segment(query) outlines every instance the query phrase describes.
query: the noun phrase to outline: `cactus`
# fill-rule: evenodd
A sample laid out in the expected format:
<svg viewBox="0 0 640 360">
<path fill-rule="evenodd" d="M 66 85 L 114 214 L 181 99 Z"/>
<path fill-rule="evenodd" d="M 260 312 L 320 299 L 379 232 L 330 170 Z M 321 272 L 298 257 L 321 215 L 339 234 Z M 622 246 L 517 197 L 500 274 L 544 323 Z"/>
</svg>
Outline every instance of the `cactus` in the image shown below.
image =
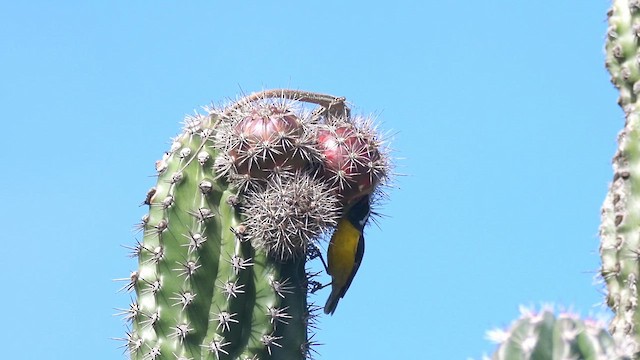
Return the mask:
<svg viewBox="0 0 640 360">
<path fill-rule="evenodd" d="M 640 127 L 640 115 L 637 96 L 640 92 L 640 0 L 614 0 L 608 14 L 609 26 L 607 30 L 606 51 L 606 66 L 611 75 L 611 81 L 620 93 L 618 102 L 625 115 L 625 125 L 618 137 L 618 147 L 612 161 L 614 175 L 601 210 L 600 243 L 601 267 L 599 273 L 601 280 L 606 286 L 606 304 L 614 312 L 607 333 L 597 325 L 591 324 L 563 314 L 555 319 L 549 311 L 537 315 L 525 314 L 507 333 L 493 333 L 493 338 L 500 338 L 501 345 L 493 359 L 507 358 L 510 353 L 515 358 L 535 358 L 546 359 L 567 357 L 615 359 L 638 358 L 640 354 L 640 313 L 638 309 L 638 291 L 637 282 L 640 275 L 640 239 L 637 235 L 640 222 L 638 211 L 640 204 Z M 561 336 L 567 326 L 574 344 L 569 348 L 565 337 Z M 539 335 L 546 331 L 547 341 Z M 581 336 L 570 329 L 578 329 Z M 579 349 L 580 353 L 567 352 Z M 556 354 L 556 347 L 562 352 Z M 555 333 L 549 333 L 555 327 Z"/>
<path fill-rule="evenodd" d="M 537 313 L 521 306 L 521 317 L 513 323 L 509 329 L 505 330 L 499 329 L 488 332 L 489 339 L 499 344 L 498 348 L 491 359 L 496 360 L 506 359 L 510 360 L 521 359 L 605 359 L 609 360 L 618 359 L 632 359 L 626 354 L 627 349 L 616 343 L 601 322 L 593 320 L 580 320 L 578 316 L 570 313 L 564 312 L 556 316 L 549 308 Z"/>
<path fill-rule="evenodd" d="M 602 261 L 601 276 L 607 287 L 606 303 L 614 313 L 609 329 L 615 338 L 632 343 L 634 353 L 640 352 L 640 312 L 638 312 L 638 292 L 637 283 L 640 272 L 639 252 L 640 240 L 637 235 L 640 218 L 637 210 L 640 205 L 640 155 L 638 147 L 640 143 L 640 114 L 637 107 L 637 95 L 640 91 L 640 71 L 638 62 L 640 55 L 638 45 L 640 38 L 640 2 L 616 0 L 609 11 L 609 24 L 606 43 L 606 66 L 611 75 L 611 80 L 620 93 L 618 102 L 625 115 L 625 125 L 618 137 L 618 147 L 613 160 L 614 177 L 603 205 L 600 232 L 601 243 L 600 252 Z"/>
<path fill-rule="evenodd" d="M 582 320 L 567 314 L 561 314 L 556 319 L 550 311 L 534 314 L 528 311 L 507 331 L 493 331 L 489 337 L 501 344 L 493 359 L 550 359 L 563 358 L 598 359 L 640 359 L 640 312 L 638 308 L 639 295 L 637 282 L 640 275 L 640 238 L 638 234 L 640 223 L 640 113 L 638 105 L 640 86 L 640 0 L 613 0 L 608 16 L 605 65 L 611 76 L 611 81 L 619 92 L 618 103 L 625 114 L 625 126 L 618 136 L 618 146 L 612 161 L 614 174 L 601 210 L 600 243 L 601 267 L 599 273 L 600 279 L 606 286 L 606 305 L 614 312 L 606 333 L 601 324 Z"/>
<path fill-rule="evenodd" d="M 248 96 L 222 109 L 208 107 L 205 115 L 187 116 L 183 132 L 173 140 L 170 150 L 156 163 L 157 183 L 148 193 L 144 201 L 150 210 L 136 227 L 143 232 L 143 240 L 130 248 L 131 256 L 138 259 L 139 269 L 129 276 L 123 289 L 137 294 L 129 308 L 119 312 L 129 324 L 124 347 L 133 359 L 302 359 L 311 356 L 313 337 L 309 328 L 313 327 L 318 307 L 307 301 L 308 289 L 316 283 L 306 271 L 306 261 L 316 256 L 318 240 L 333 229 L 346 207 L 362 196 L 376 195 L 388 179 L 389 165 L 382 143 L 367 119 L 353 118 L 343 98 L 292 90 L 271 90 Z M 315 111 L 306 110 L 304 103 L 320 105 Z"/>
</svg>

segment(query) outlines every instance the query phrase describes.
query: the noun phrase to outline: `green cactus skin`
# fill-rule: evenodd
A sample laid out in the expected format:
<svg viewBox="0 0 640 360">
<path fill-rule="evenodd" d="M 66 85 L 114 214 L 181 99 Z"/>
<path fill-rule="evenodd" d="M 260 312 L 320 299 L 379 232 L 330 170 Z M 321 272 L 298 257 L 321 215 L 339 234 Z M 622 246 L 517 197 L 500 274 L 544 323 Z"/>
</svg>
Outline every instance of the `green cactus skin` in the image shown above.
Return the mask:
<svg viewBox="0 0 640 360">
<path fill-rule="evenodd" d="M 546 310 L 536 313 L 523 308 L 521 317 L 513 323 L 508 330 L 496 330 L 489 332 L 488 337 L 500 345 L 491 359 L 496 360 L 529 360 L 551 360 L 574 359 L 597 360 L 632 359 L 627 354 L 627 349 L 618 345 L 612 337 L 599 322 L 588 320 L 581 320 L 573 314 L 563 313 L 555 316 L 551 310 Z"/>
<path fill-rule="evenodd" d="M 389 166 L 374 132 L 366 124 L 353 121 L 343 99 L 325 95 L 293 90 L 270 90 L 249 96 L 221 110 L 207 109 L 208 115 L 187 116 L 183 132 L 173 140 L 170 150 L 156 163 L 157 185 L 148 192 L 144 202 L 150 209 L 137 227 L 144 232 L 142 241 L 130 248 L 132 257 L 138 258 L 138 270 L 131 274 L 123 288 L 136 294 L 129 308 L 120 311 L 129 326 L 124 346 L 132 359 L 142 360 L 233 359 L 246 360 L 288 359 L 297 360 L 312 357 L 312 330 L 319 308 L 307 301 L 308 288 L 316 285 L 304 267 L 318 237 L 334 227 L 343 209 L 347 188 L 372 193 L 386 180 Z M 368 151 L 357 154 L 353 151 L 336 154 L 357 162 L 360 172 L 370 174 L 365 180 L 348 173 L 343 178 L 347 186 L 336 187 L 324 170 L 326 159 L 318 144 L 317 129 L 336 122 L 350 127 L 352 136 L 344 139 L 347 144 L 357 142 Z M 319 104 L 321 108 L 313 112 L 294 111 L 300 102 Z"/>
<path fill-rule="evenodd" d="M 139 259 L 139 271 L 132 274 L 128 288 L 136 291 L 137 299 L 123 315 L 133 323 L 126 340 L 132 359 L 301 359 L 305 357 L 307 338 L 307 323 L 306 276 L 303 259 L 286 263 L 271 261 L 263 251 L 257 251 L 242 236 L 241 215 L 233 204 L 237 194 L 223 181 L 215 178 L 210 168 L 216 153 L 208 143 L 212 134 L 210 130 L 217 119 L 213 116 L 190 118 L 184 133 L 174 140 L 171 150 L 156 165 L 159 175 L 157 185 L 148 195 L 149 213 L 141 225 L 144 231 L 143 241 L 131 250 Z"/>
<path fill-rule="evenodd" d="M 614 337 L 630 342 L 636 353 L 640 350 L 640 314 L 637 309 L 638 301 L 637 279 L 640 274 L 640 239 L 637 235 L 640 222 L 640 214 L 638 210 L 640 203 L 640 154 L 638 150 L 640 121 L 637 96 L 640 91 L 640 71 L 639 66 L 640 54 L 638 46 L 640 39 L 640 2 L 636 0 L 615 0 L 608 13 L 609 19 L 606 46 L 606 66 L 611 75 L 611 80 L 620 93 L 618 102 L 625 114 L 625 125 L 618 138 L 618 147 L 613 160 L 614 177 L 603 205 L 600 231 L 601 276 L 607 287 L 606 303 L 615 313 L 610 325 L 610 330 Z"/>
</svg>

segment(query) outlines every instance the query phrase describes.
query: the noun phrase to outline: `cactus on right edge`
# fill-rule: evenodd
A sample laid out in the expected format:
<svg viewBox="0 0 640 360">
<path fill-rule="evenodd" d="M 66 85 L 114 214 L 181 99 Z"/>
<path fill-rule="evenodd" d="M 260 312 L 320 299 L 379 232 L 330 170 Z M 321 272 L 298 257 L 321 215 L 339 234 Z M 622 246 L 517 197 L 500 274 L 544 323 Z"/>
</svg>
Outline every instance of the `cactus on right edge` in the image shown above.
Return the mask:
<svg viewBox="0 0 640 360">
<path fill-rule="evenodd" d="M 348 206 L 364 196 L 375 196 L 388 177 L 389 165 L 381 142 L 368 121 L 352 117 L 342 98 L 294 90 L 271 90 L 248 96 L 222 109 L 208 107 L 207 114 L 186 117 L 183 132 L 174 138 L 170 149 L 156 164 L 158 180 L 143 202 L 150 208 L 138 227 L 143 233 L 142 241 L 131 247 L 131 256 L 138 259 L 138 270 L 129 275 L 123 288 L 136 294 L 129 307 L 120 311 L 130 328 L 123 340 L 132 359 L 149 360 L 171 359 L 262 360 L 270 359 L 295 360 L 311 357 L 312 337 L 309 333 L 319 307 L 307 302 L 308 289 L 315 285 L 305 267 L 307 259 L 317 256 L 317 242 L 322 235 L 332 230 Z M 320 105 L 314 112 L 304 110 L 303 103 Z"/>
<path fill-rule="evenodd" d="M 638 309 L 638 279 L 640 275 L 640 154 L 640 112 L 638 98 L 640 91 L 640 8 L 640 0 L 614 0 L 608 14 L 609 22 L 606 44 L 606 66 L 611 75 L 611 80 L 620 92 L 618 102 L 625 115 L 625 125 L 618 137 L 618 147 L 613 159 L 613 179 L 603 205 L 600 232 L 601 243 L 600 250 L 602 264 L 601 275 L 607 287 L 606 303 L 614 313 L 610 326 L 611 334 L 620 341 L 628 342 L 634 353 L 640 353 L 640 313 Z"/>
<path fill-rule="evenodd" d="M 611 76 L 611 81 L 619 91 L 618 102 L 625 116 L 625 124 L 618 136 L 618 147 L 613 158 L 613 179 L 601 209 L 600 240 L 601 267 L 599 272 L 600 278 L 606 286 L 606 303 L 613 313 L 607 333 L 601 324 L 581 320 L 566 313 L 555 317 L 549 310 L 536 314 L 526 310 L 508 331 L 491 331 L 488 337 L 500 344 L 492 359 L 640 359 L 640 318 L 638 281 L 640 277 L 640 100 L 640 0 L 613 0 L 608 13 L 608 27 L 605 47 L 606 53 L 605 65 Z"/>
<path fill-rule="evenodd" d="M 570 313 L 561 313 L 556 316 L 552 311 L 547 309 L 537 312 L 521 307 L 521 317 L 513 323 L 509 329 L 504 330 L 500 329 L 488 332 L 489 339 L 499 344 L 498 348 L 491 358 L 493 360 L 536 359 L 542 360 L 549 359 L 623 360 L 632 359 L 626 353 L 626 349 L 617 344 L 606 330 L 601 322 L 592 320 L 580 320 L 578 316 Z"/>
</svg>

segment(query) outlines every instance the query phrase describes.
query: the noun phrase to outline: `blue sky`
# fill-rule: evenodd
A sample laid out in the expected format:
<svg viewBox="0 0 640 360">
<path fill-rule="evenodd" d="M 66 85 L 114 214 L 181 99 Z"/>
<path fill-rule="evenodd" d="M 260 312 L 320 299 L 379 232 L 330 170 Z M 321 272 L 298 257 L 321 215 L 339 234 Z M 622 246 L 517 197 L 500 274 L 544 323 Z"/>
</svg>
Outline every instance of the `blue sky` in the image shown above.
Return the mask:
<svg viewBox="0 0 640 360">
<path fill-rule="evenodd" d="M 125 330 L 114 308 L 125 307 L 129 299 L 111 279 L 127 276 L 136 266 L 121 246 L 135 243 L 132 228 L 146 210 L 138 206 L 153 183 L 154 163 L 169 146 L 169 138 L 178 133 L 184 115 L 209 103 L 268 88 L 290 87 L 347 96 L 357 113 L 376 114 L 384 130 L 390 131 L 399 174 L 379 227 L 367 229 L 367 252 L 355 281 L 333 317 L 322 317 L 316 340 L 322 343 L 317 359 L 455 359 L 478 358 L 495 347 L 483 338 L 486 330 L 507 324 L 518 315 L 518 306 L 551 303 L 572 308 L 584 315 L 603 312 L 601 289 L 592 283 L 597 267 L 599 209 L 612 174 L 610 160 L 623 118 L 602 62 L 608 1 L 492 1 L 395 1 L 253 2 L 247 1 L 137 2 L 5 2 L 0 5 L 0 106 L 3 112 L 0 190 L 4 281 L 2 294 L 4 357 L 15 359 L 63 358 L 121 359 L 124 355 L 112 338 L 122 336 Z M 324 303 L 327 290 L 314 299 Z"/>
</svg>

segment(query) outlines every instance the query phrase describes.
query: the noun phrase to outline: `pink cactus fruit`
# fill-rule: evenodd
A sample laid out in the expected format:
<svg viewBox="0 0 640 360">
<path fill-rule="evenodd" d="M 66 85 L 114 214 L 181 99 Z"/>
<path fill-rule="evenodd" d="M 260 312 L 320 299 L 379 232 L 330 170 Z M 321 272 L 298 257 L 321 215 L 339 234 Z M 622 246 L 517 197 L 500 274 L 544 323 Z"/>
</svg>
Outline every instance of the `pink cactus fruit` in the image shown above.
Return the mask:
<svg viewBox="0 0 640 360">
<path fill-rule="evenodd" d="M 323 160 L 324 170 L 324 176 L 334 187 L 345 205 L 351 203 L 356 199 L 373 192 L 375 188 L 386 175 L 386 166 L 382 155 L 379 149 L 379 143 L 375 138 L 374 132 L 364 128 L 360 129 L 355 125 L 345 121 L 334 124 L 321 126 L 317 133 L 318 142 L 317 146 Z"/>
<path fill-rule="evenodd" d="M 312 145 L 313 142 L 307 124 L 299 116 L 283 105 L 261 103 L 237 112 L 228 124 L 227 128 L 220 132 L 223 136 L 218 141 L 218 147 L 222 148 L 225 154 L 223 162 L 218 164 L 218 170 L 223 173 L 227 173 L 231 179 L 237 178 L 266 179 L 271 173 L 284 170 L 290 173 L 303 169 L 318 156 Z"/>
</svg>

